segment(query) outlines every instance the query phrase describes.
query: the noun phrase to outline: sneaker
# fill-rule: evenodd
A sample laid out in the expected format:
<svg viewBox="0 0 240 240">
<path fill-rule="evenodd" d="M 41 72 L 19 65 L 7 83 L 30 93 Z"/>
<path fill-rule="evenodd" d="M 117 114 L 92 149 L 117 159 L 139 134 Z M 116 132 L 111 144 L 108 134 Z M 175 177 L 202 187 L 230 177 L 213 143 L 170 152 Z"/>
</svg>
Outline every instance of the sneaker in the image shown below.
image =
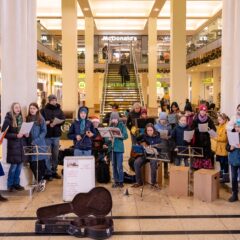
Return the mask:
<svg viewBox="0 0 240 240">
<path fill-rule="evenodd" d="M 229 202 L 233 202 L 238 201 L 238 195 L 233 194 L 228 200 Z"/>
<path fill-rule="evenodd" d="M 118 187 L 123 188 L 124 186 L 124 184 L 123 183 L 119 183 L 118 186 Z"/>
<path fill-rule="evenodd" d="M 56 179 L 61 179 L 61 176 L 59 175 L 57 174 L 59 173 L 55 173 L 51 176 Z"/>
<path fill-rule="evenodd" d="M 118 186 L 118 183 L 113 183 L 112 186 L 112 188 L 118 188 L 119 184 Z"/>
<path fill-rule="evenodd" d="M 46 186 L 46 180 L 41 180 L 39 184 L 39 191 L 43 192 L 45 190 Z"/>
<path fill-rule="evenodd" d="M 5 202 L 9 200 L 1 195 L 0 196 L 0 202 Z"/>
<path fill-rule="evenodd" d="M 23 187 L 20 185 L 15 185 L 14 187 L 17 191 L 21 191 L 25 190 L 24 187 Z"/>
<path fill-rule="evenodd" d="M 131 186 L 131 187 L 136 188 L 143 186 L 143 184 L 136 183 Z"/>
</svg>

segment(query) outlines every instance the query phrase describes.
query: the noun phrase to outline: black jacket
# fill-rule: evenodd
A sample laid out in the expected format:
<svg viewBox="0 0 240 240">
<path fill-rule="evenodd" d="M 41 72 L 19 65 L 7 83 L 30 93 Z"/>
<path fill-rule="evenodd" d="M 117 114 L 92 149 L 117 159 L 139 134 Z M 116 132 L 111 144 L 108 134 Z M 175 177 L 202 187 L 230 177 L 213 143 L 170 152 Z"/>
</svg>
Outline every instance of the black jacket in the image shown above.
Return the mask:
<svg viewBox="0 0 240 240">
<path fill-rule="evenodd" d="M 41 113 L 45 120 L 48 121 L 53 122 L 54 118 L 59 118 L 57 119 L 65 120 L 65 117 L 63 112 L 61 109 L 60 105 L 58 104 L 55 106 L 48 103 L 45 107 L 45 108 L 41 110 Z M 64 122 L 61 124 L 55 125 L 54 127 L 50 127 L 49 123 L 47 126 L 47 133 L 46 138 L 59 137 L 61 136 L 61 127 L 64 123 Z"/>
<path fill-rule="evenodd" d="M 126 124 L 128 129 L 131 130 L 132 126 L 135 126 L 135 123 L 136 119 L 140 118 L 141 114 L 141 111 L 138 113 L 134 111 L 131 111 L 128 116 L 127 122 Z"/>
<path fill-rule="evenodd" d="M 13 164 L 17 164 L 21 163 L 27 159 L 24 154 L 23 147 L 27 145 L 25 137 L 19 139 L 18 137 L 17 139 L 18 129 L 19 128 L 11 126 L 13 125 L 13 121 L 12 116 L 10 112 L 9 111 L 6 115 L 5 119 L 3 124 L 2 131 L 5 131 L 9 126 L 7 133 L 5 137 L 8 141 L 7 142 L 7 163 Z"/>
<path fill-rule="evenodd" d="M 119 73 L 121 76 L 125 76 L 129 75 L 129 72 L 127 66 L 125 64 L 121 64 L 119 68 Z"/>
</svg>

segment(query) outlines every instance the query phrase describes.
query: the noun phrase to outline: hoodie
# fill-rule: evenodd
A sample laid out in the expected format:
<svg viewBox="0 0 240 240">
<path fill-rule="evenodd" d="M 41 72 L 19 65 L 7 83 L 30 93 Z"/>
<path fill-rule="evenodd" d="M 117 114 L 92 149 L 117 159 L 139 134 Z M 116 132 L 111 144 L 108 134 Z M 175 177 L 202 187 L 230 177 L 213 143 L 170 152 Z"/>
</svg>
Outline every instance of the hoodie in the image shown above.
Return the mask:
<svg viewBox="0 0 240 240">
<path fill-rule="evenodd" d="M 94 134 L 93 139 L 96 135 L 96 131 L 91 121 L 87 119 L 88 117 L 88 108 L 86 107 L 80 107 L 78 111 L 78 119 L 76 120 L 72 123 L 68 133 L 68 138 L 72 140 L 73 140 L 74 146 L 75 149 L 84 150 L 92 150 L 92 139 L 87 136 L 85 132 L 90 131 Z M 81 119 L 80 114 L 80 113 L 83 109 L 83 108 L 87 109 L 87 115 L 85 121 L 85 127 L 83 132 L 81 131 L 81 127 L 83 123 L 84 119 Z M 80 135 L 82 139 L 79 141 L 76 140 L 76 136 L 79 135 Z"/>
</svg>

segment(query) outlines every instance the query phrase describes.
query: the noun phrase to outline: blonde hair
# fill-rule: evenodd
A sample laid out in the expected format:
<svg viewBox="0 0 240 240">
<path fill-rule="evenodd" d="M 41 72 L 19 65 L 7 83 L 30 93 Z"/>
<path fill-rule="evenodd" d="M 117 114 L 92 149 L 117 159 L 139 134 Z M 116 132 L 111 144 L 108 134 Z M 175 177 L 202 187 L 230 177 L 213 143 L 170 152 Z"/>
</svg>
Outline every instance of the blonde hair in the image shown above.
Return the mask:
<svg viewBox="0 0 240 240">
<path fill-rule="evenodd" d="M 13 127 L 17 127 L 16 114 L 14 113 L 14 109 L 15 105 L 19 105 L 19 106 L 21 110 L 21 107 L 19 103 L 17 102 L 13 102 L 15 103 L 12 103 L 10 110 L 10 111 L 12 118 L 12 125 Z M 20 115 L 22 115 L 22 111 L 20 111 Z"/>
<path fill-rule="evenodd" d="M 132 107 L 132 111 L 136 109 L 136 108 L 140 108 L 141 110 L 141 104 L 139 102 L 135 102 Z"/>
</svg>

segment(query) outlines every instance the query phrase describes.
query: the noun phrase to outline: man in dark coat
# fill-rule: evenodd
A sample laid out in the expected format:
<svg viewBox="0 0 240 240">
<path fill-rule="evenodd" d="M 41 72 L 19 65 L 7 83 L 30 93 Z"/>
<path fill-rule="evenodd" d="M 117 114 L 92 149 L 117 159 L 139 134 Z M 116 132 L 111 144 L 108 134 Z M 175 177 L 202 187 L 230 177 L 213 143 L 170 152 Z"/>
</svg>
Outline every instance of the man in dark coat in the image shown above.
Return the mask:
<svg viewBox="0 0 240 240">
<path fill-rule="evenodd" d="M 61 107 L 57 102 L 57 98 L 55 95 L 51 94 L 48 98 L 48 102 L 45 107 L 41 110 L 41 113 L 44 118 L 46 122 L 47 127 L 46 144 L 51 147 L 52 155 L 51 159 L 52 161 L 50 163 L 50 159 L 46 159 L 47 173 L 47 177 L 50 181 L 52 177 L 57 179 L 61 178 L 57 173 L 58 160 L 59 148 L 59 142 L 61 134 L 61 127 L 64 123 L 65 117 L 62 110 L 61 111 Z M 54 119 L 64 120 L 61 123 L 57 124 L 53 123 Z"/>
<path fill-rule="evenodd" d="M 122 84 L 126 84 L 126 81 L 129 77 L 129 72 L 125 62 L 121 64 L 119 68 L 119 73 L 121 76 L 122 80 Z"/>
</svg>

